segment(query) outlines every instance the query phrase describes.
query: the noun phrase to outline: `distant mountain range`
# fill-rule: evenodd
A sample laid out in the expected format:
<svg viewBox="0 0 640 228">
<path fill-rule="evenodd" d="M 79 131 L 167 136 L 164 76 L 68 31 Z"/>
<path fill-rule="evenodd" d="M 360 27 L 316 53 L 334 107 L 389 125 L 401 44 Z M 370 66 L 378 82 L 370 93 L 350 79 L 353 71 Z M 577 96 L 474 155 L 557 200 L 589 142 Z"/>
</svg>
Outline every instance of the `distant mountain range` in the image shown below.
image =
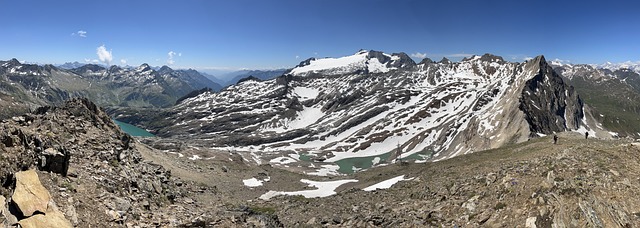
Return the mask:
<svg viewBox="0 0 640 228">
<path fill-rule="evenodd" d="M 209 79 L 218 83 L 224 86 L 234 85 L 235 84 L 242 79 L 252 76 L 258 79 L 263 80 L 268 80 L 282 75 L 290 69 L 276 69 L 274 70 L 246 70 L 234 71 L 229 73 L 223 74 L 217 77 L 215 76 L 208 75 Z M 229 80 L 218 79 L 220 78 L 226 78 Z"/>
<path fill-rule="evenodd" d="M 168 107 L 174 105 L 177 100 L 195 90 L 210 88 L 216 91 L 223 87 L 213 82 L 195 70 L 174 70 L 166 66 L 156 70 L 152 69 L 147 63 L 135 68 L 123 68 L 116 66 L 106 67 L 93 64 L 83 64 L 79 67 L 70 69 L 61 68 L 51 65 L 22 64 L 15 59 L 7 61 L 0 61 L 0 97 L 2 101 L 5 115 L 10 115 L 21 110 L 33 109 L 38 106 L 52 104 L 58 104 L 69 98 L 82 96 L 87 97 L 102 106 L 139 107 Z M 66 64 L 68 68 L 75 64 Z"/>
</svg>

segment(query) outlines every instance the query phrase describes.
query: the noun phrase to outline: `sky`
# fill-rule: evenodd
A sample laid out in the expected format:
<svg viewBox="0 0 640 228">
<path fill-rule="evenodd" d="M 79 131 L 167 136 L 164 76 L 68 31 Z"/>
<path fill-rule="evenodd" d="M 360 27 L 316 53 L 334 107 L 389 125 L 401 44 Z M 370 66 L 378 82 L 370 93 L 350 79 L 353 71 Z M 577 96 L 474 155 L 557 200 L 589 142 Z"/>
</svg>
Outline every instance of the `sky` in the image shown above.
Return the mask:
<svg viewBox="0 0 640 228">
<path fill-rule="evenodd" d="M 418 61 L 425 57 L 437 60 L 446 57 L 455 60 L 474 54 L 493 53 L 513 62 L 543 54 L 548 59 L 558 59 L 576 63 L 592 63 L 640 61 L 640 4 L 636 1 L 531 1 L 509 0 L 431 1 L 397 0 L 393 1 L 371 0 L 228 0 L 140 1 L 136 0 L 94 1 L 62 0 L 58 1 L 0 0 L 0 61 L 15 58 L 21 61 L 57 64 L 74 61 L 136 66 L 145 63 L 155 66 L 167 65 L 173 68 L 191 68 L 204 71 L 250 69 L 271 69 L 292 67 L 307 58 L 336 57 L 351 55 L 362 49 L 382 51 L 388 53 L 405 52 Z"/>
</svg>

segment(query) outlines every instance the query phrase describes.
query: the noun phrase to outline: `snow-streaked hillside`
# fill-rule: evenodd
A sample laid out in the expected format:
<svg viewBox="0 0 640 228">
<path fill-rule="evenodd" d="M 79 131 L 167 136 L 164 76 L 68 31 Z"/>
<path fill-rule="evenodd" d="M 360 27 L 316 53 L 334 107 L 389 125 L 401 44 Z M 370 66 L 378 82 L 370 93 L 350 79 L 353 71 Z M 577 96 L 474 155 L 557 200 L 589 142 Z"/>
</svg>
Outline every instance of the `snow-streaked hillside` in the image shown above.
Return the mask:
<svg viewBox="0 0 640 228">
<path fill-rule="evenodd" d="M 406 54 L 402 53 L 394 54 L 390 54 L 374 51 L 361 50 L 354 55 L 336 58 L 309 59 L 302 63 L 297 67 L 291 70 L 289 73 L 295 76 L 304 76 L 313 74 L 328 75 L 339 75 L 359 72 L 374 73 L 384 73 L 401 68 L 413 67 L 415 63 L 411 64 L 407 64 L 410 59 Z"/>
<path fill-rule="evenodd" d="M 371 52 L 361 51 L 352 56 L 306 62 L 292 70 L 291 74 L 267 81 L 246 81 L 230 87 L 218 93 L 205 93 L 182 102 L 172 110 L 171 124 L 156 131 L 163 136 L 202 138 L 215 147 L 251 152 L 255 154 L 287 151 L 324 157 L 327 162 L 335 162 L 345 158 L 376 156 L 391 153 L 391 157 L 409 157 L 417 153 L 432 160 L 437 160 L 526 140 L 533 136 L 568 130 L 590 132 L 604 137 L 608 135 L 592 119 L 573 89 L 563 83 L 541 56 L 524 63 L 511 63 L 493 55 L 476 56 L 457 63 L 426 63 L 398 69 L 370 70 Z M 305 77 L 305 72 L 315 72 L 315 77 Z M 393 61 L 392 55 L 382 54 Z M 366 67 L 367 71 L 353 69 Z"/>
</svg>

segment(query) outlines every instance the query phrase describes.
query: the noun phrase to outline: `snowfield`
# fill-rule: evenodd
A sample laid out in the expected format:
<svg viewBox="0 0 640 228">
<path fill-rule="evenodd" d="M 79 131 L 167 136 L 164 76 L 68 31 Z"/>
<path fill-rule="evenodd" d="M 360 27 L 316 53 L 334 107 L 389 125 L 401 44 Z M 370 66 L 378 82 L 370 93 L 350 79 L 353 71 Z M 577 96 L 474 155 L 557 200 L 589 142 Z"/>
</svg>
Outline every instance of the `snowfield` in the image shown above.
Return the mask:
<svg viewBox="0 0 640 228">
<path fill-rule="evenodd" d="M 342 180 L 322 182 L 307 180 L 302 178 L 301 182 L 308 184 L 309 187 L 314 187 L 317 189 L 310 190 L 306 190 L 290 192 L 278 191 L 270 191 L 258 197 L 263 200 L 268 200 L 273 197 L 280 195 L 299 195 L 303 196 L 307 198 L 312 198 L 325 197 L 330 196 L 336 194 L 335 189 L 342 185 L 347 183 L 358 182 L 358 180 L 352 180 L 354 179 L 346 180 Z"/>
</svg>

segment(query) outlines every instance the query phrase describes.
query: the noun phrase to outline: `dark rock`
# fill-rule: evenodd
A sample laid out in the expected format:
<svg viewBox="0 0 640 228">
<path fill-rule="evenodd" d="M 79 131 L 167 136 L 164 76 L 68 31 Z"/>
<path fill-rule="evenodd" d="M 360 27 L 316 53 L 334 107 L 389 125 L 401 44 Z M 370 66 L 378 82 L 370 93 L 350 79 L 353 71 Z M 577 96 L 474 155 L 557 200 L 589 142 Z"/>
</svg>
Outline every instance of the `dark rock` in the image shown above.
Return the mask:
<svg viewBox="0 0 640 228">
<path fill-rule="evenodd" d="M 539 133 L 550 134 L 571 129 L 578 129 L 580 126 L 580 119 L 584 118 L 583 107 L 583 102 L 572 87 L 565 84 L 560 76 L 547 63 L 543 56 L 539 56 L 527 63 L 526 68 L 538 72 L 533 78 L 527 81 L 521 94 L 519 107 L 525 114 L 525 118 L 529 124 L 532 134 Z"/>
<path fill-rule="evenodd" d="M 40 170 L 52 172 L 60 174 L 66 176 L 69 168 L 70 156 L 69 152 L 63 148 L 58 149 L 52 148 L 47 148 L 42 152 L 42 156 L 40 161 L 39 168 Z"/>
</svg>

